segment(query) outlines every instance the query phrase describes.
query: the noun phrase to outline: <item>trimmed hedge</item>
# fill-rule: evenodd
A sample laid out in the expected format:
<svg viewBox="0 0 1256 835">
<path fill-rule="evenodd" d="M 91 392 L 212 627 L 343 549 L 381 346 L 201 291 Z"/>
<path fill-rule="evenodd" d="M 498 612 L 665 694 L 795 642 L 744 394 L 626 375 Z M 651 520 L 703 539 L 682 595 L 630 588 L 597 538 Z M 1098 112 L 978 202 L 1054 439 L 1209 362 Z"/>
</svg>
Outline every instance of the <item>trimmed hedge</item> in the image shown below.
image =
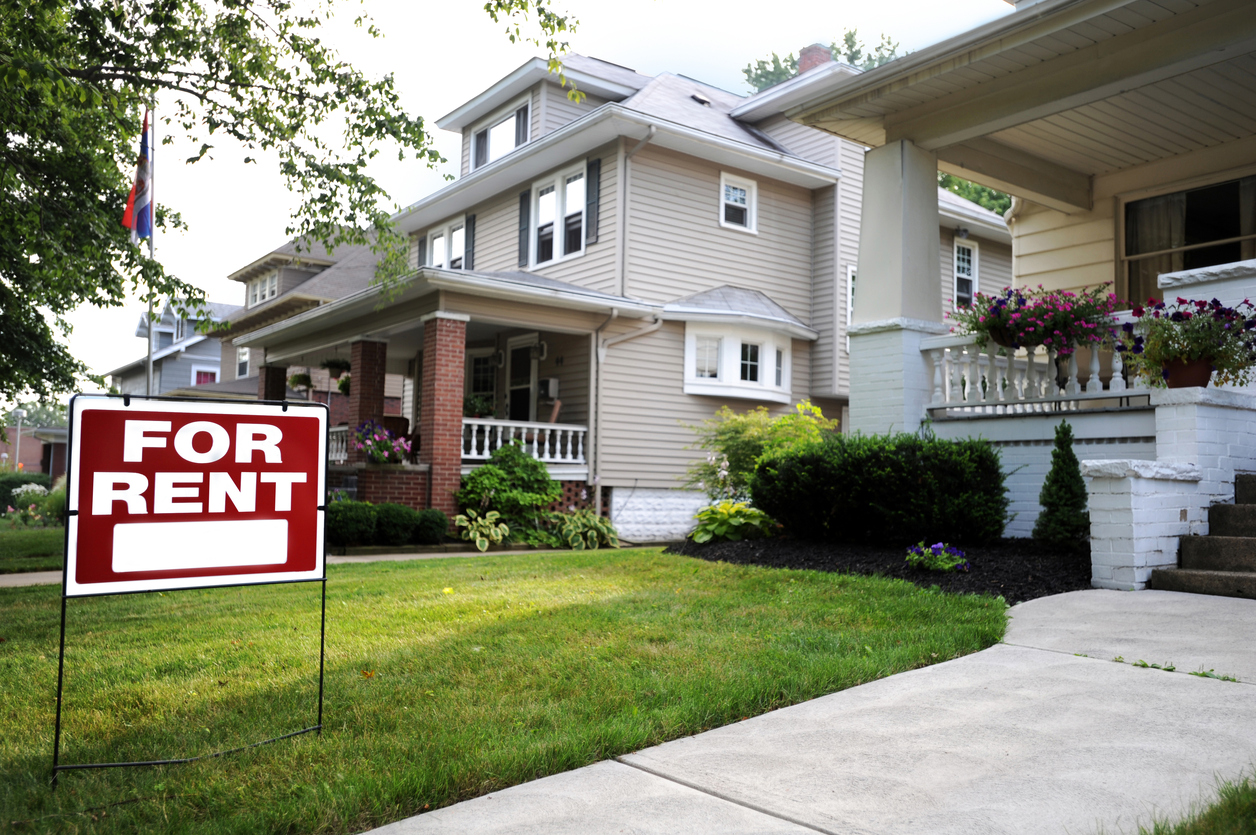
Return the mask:
<svg viewBox="0 0 1256 835">
<path fill-rule="evenodd" d="M 428 545 L 442 543 L 449 528 L 448 517 L 441 510 L 431 509 L 419 511 L 400 504 L 384 503 L 377 505 L 366 502 L 343 500 L 328 504 L 326 526 L 328 542 L 334 546 L 388 545 L 400 546 L 412 543 Z"/>
<path fill-rule="evenodd" d="M 334 501 L 327 506 L 326 533 L 329 543 L 336 546 L 354 546 L 371 544 L 374 540 L 376 520 L 376 507 L 368 502 L 346 501 Z"/>
<path fill-rule="evenodd" d="M 446 514 L 437 509 L 427 509 L 417 513 L 418 519 L 411 538 L 412 542 L 423 545 L 435 545 L 443 542 L 449 529 L 449 520 Z"/>
<path fill-rule="evenodd" d="M 51 487 L 51 481 L 48 475 L 40 473 L 10 472 L 0 473 L 0 513 L 13 504 L 12 490 L 25 484 L 34 483 L 47 488 Z"/>
<path fill-rule="evenodd" d="M 977 440 L 948 441 L 905 434 L 883 436 L 841 435 L 803 446 L 759 464 L 750 488 L 754 506 L 780 521 L 787 533 L 801 538 L 824 539 L 836 542 L 872 542 L 893 546 L 913 544 L 922 540 L 975 544 L 1001 537 L 1006 520 L 1008 503 L 998 452 L 988 442 Z"/>
<path fill-rule="evenodd" d="M 413 532 L 418 523 L 418 511 L 403 505 L 391 503 L 382 503 L 375 506 L 376 513 L 374 537 L 375 545 L 404 545 L 409 543 Z"/>
</svg>

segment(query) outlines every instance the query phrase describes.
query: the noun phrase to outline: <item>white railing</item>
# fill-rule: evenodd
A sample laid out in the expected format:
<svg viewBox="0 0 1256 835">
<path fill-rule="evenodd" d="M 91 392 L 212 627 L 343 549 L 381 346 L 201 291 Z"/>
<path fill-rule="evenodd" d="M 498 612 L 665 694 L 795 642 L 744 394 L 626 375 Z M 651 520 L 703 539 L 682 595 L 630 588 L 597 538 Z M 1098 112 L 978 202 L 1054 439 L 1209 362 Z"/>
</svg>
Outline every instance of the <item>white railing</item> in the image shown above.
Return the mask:
<svg viewBox="0 0 1256 835">
<path fill-rule="evenodd" d="M 328 428 L 328 459 L 331 464 L 343 464 L 347 462 L 348 456 L 348 444 L 349 428 L 345 425 Z"/>
<path fill-rule="evenodd" d="M 488 459 L 495 450 L 517 439 L 527 453 L 547 464 L 584 464 L 587 427 L 579 425 L 498 420 L 487 418 L 463 418 L 463 459 L 472 461 Z"/>
<path fill-rule="evenodd" d="M 1088 351 L 1087 369 L 1079 369 L 1077 354 L 1068 355 L 1066 363 L 1057 363 L 1057 352 L 1042 346 L 1014 351 L 990 343 L 982 350 L 977 348 L 973 335 L 930 337 L 921 342 L 921 351 L 932 369 L 932 390 L 928 409 L 939 416 L 956 412 L 963 414 L 1009 415 L 1075 410 L 1127 403 L 1129 398 L 1149 396 L 1149 389 L 1128 386 L 1124 376 L 1120 352 L 1110 352 L 1110 377 L 1106 385 L 1101 375 L 1103 349 Z M 1098 402 L 1119 399 L 1117 404 Z"/>
</svg>

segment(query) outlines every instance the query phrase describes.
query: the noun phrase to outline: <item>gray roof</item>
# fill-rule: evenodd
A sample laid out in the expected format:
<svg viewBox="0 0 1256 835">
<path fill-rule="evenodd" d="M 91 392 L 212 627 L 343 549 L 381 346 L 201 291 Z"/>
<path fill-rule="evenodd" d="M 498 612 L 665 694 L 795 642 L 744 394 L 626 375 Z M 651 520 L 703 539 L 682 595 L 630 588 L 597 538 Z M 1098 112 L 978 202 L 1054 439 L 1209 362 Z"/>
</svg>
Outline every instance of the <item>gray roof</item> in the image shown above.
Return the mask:
<svg viewBox="0 0 1256 835">
<path fill-rule="evenodd" d="M 212 318 L 216 321 L 223 321 L 232 314 L 241 309 L 240 305 L 217 302 L 208 302 L 207 306 L 210 312 Z"/>
<path fill-rule="evenodd" d="M 624 107 L 661 118 L 717 136 L 745 143 L 776 152 L 791 153 L 758 129 L 731 118 L 730 111 L 744 100 L 742 96 L 684 77 L 664 72 L 622 103 Z M 695 100 L 695 96 L 705 99 L 709 104 Z"/>
<path fill-rule="evenodd" d="M 758 290 L 724 285 L 677 299 L 665 305 L 665 311 L 687 311 L 744 316 L 785 321 L 803 327 L 809 327 Z"/>
<path fill-rule="evenodd" d="M 565 67 L 604 79 L 611 82 L 636 89 L 640 89 L 650 82 L 651 78 L 632 69 L 593 57 L 570 53 L 561 58 Z"/>
<path fill-rule="evenodd" d="M 468 275 L 482 277 L 495 280 L 507 281 L 530 286 L 580 294 L 612 302 L 629 302 L 633 304 L 642 304 L 641 300 L 596 291 L 583 286 L 522 271 L 505 271 L 495 272 L 473 271 L 464 271 Z"/>
</svg>

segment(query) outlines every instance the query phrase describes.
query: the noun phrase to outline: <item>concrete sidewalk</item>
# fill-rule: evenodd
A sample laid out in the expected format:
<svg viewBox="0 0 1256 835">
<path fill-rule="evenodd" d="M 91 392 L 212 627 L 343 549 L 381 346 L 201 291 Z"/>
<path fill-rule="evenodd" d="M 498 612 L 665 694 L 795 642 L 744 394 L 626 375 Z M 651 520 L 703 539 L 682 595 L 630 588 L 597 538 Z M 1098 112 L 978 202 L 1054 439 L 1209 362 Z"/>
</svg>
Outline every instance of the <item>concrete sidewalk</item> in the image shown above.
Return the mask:
<svg viewBox="0 0 1256 835">
<path fill-rule="evenodd" d="M 479 798 L 374 830 L 380 835 L 532 833 L 912 833 L 1053 833 L 1134 832 L 1154 814 L 1176 817 L 1202 796 L 1210 798 L 1217 778 L 1236 778 L 1256 762 L 1256 657 L 1249 644 L 1256 631 L 1256 601 L 1151 591 L 1131 593 L 1091 590 L 1040 599 L 1013 607 L 1006 642 L 974 655 L 898 675 L 702 734 Z M 1239 683 L 1190 676 L 1200 669 L 1238 678 Z M 1175 673 L 1132 666 L 1139 661 L 1176 666 Z"/>
</svg>

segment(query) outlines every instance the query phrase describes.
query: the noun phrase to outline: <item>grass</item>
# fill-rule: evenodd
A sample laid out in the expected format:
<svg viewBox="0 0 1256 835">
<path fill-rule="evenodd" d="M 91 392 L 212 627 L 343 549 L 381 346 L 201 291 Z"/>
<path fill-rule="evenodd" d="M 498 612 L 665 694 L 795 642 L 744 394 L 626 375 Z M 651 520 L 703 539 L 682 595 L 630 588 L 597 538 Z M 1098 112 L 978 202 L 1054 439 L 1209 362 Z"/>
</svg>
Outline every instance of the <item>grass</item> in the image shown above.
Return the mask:
<svg viewBox="0 0 1256 835">
<path fill-rule="evenodd" d="M 1157 820 L 1151 828 L 1140 827 L 1139 835 L 1256 835 L 1256 778 L 1249 776 L 1237 782 L 1222 782 L 1218 788 L 1218 798 L 1212 805 L 1194 810 L 1179 822 Z"/>
<path fill-rule="evenodd" d="M 59 616 L 58 589 L 33 586 L 0 593 L 0 829 L 63 832 L 354 832 L 549 774 L 561 772 L 896 673 L 977 651 L 999 641 L 1006 625 L 1002 600 L 925 591 L 903 581 L 711 563 L 644 549 L 332 566 L 328 581 L 325 732 L 185 766 L 74 772 L 49 792 Z M 319 589 L 308 584 L 70 600 L 62 762 L 118 761 L 193 755 L 231 748 L 314 724 Z"/>
<path fill-rule="evenodd" d="M 0 573 L 11 573 L 53 570 L 61 570 L 63 563 L 65 532 L 64 527 L 50 528 L 30 528 L 12 529 L 0 528 Z"/>
</svg>

